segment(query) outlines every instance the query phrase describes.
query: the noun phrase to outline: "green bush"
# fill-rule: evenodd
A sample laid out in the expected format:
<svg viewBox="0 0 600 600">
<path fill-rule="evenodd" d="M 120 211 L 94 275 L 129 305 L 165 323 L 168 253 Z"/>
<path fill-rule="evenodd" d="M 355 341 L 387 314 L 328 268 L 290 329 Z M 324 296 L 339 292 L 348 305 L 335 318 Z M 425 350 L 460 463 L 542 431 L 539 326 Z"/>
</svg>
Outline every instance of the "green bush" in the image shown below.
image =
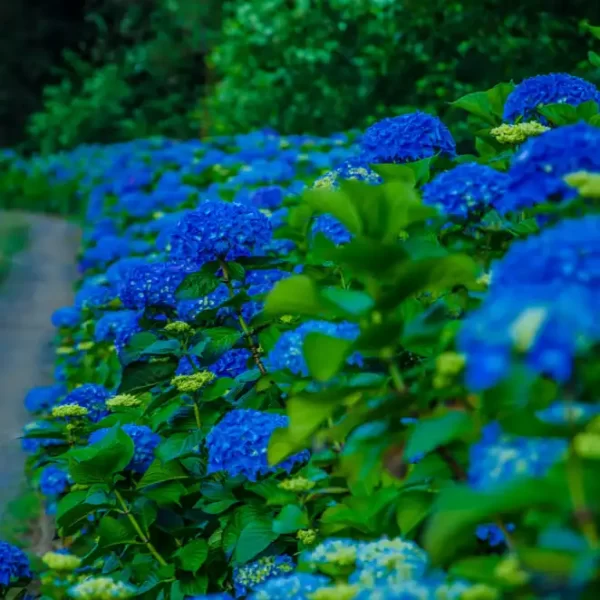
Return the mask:
<svg viewBox="0 0 600 600">
<path fill-rule="evenodd" d="M 579 19 L 592 18 L 591 9 L 578 0 L 569 4 L 569 16 L 561 15 L 559 2 L 529 2 L 517 7 L 495 0 L 484 2 L 472 0 L 452 1 L 434 0 L 430 2 L 385 0 L 247 0 L 226 2 L 220 41 L 211 51 L 210 61 L 217 82 L 206 101 L 211 117 L 211 127 L 218 133 L 245 131 L 268 124 L 283 133 L 312 131 L 322 133 L 359 126 L 370 117 L 401 111 L 403 106 L 417 106 L 443 112 L 449 101 L 476 89 L 485 89 L 498 82 L 546 72 L 577 71 L 591 42 L 580 35 Z"/>
</svg>

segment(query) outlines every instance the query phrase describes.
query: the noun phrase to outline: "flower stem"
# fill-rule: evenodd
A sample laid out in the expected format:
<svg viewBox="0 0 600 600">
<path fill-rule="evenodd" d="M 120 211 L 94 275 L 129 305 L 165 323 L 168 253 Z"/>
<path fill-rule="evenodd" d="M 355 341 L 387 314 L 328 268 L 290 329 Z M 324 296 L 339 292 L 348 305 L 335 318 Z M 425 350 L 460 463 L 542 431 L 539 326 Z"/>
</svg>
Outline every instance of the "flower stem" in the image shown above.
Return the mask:
<svg viewBox="0 0 600 600">
<path fill-rule="evenodd" d="M 146 536 L 133 514 L 130 511 L 124 499 L 118 490 L 114 489 L 115 496 L 125 514 L 134 528 L 141 540 L 146 546 L 150 552 L 161 566 L 166 566 L 169 565 Z"/>
<path fill-rule="evenodd" d="M 567 478 L 569 490 L 575 512 L 575 518 L 585 538 L 592 549 L 598 549 L 598 534 L 594 520 L 592 511 L 587 504 L 582 472 L 581 463 L 571 442 L 568 453 L 567 462 Z"/>
<path fill-rule="evenodd" d="M 193 408 L 196 422 L 198 429 L 201 429 L 202 423 L 201 425 L 201 420 L 199 408 L 197 403 L 194 399 L 193 402 Z"/>
</svg>

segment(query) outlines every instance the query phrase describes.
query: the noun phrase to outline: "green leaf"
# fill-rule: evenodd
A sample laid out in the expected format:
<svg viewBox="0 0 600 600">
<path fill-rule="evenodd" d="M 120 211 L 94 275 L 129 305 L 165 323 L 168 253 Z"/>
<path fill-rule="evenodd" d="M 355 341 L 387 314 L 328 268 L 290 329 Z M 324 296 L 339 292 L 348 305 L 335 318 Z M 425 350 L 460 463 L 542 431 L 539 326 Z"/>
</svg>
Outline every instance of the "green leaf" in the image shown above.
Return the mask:
<svg viewBox="0 0 600 600">
<path fill-rule="evenodd" d="M 180 499 L 188 493 L 188 491 L 184 485 L 178 481 L 172 481 L 144 489 L 144 495 L 155 502 L 159 507 L 171 505 L 171 504 L 180 505 Z"/>
<path fill-rule="evenodd" d="M 491 584 L 497 584 L 498 582 L 495 573 L 496 568 L 503 557 L 499 556 L 477 556 L 460 560 L 453 564 L 449 571 L 450 575 L 457 578 Z"/>
<path fill-rule="evenodd" d="M 536 111 L 545 117 L 553 124 L 558 126 L 576 123 L 579 119 L 576 107 L 569 104 L 550 104 L 542 106 L 538 106 Z"/>
<path fill-rule="evenodd" d="M 298 275 L 279 281 L 267 297 L 264 310 L 267 315 L 283 315 L 287 314 L 313 316 L 317 316 L 323 314 L 325 310 L 316 285 L 312 279 L 304 275 Z"/>
<path fill-rule="evenodd" d="M 211 362 L 219 357 L 225 352 L 233 347 L 239 340 L 241 336 L 240 332 L 235 329 L 227 327 L 215 327 L 204 331 L 204 333 L 208 336 L 209 340 L 204 350 L 203 357 L 205 361 L 210 364 Z"/>
<path fill-rule="evenodd" d="M 244 281 L 246 273 L 245 269 L 240 263 L 236 262 L 227 262 L 227 269 L 230 280 Z"/>
<path fill-rule="evenodd" d="M 428 516 L 430 509 L 435 497 L 433 494 L 422 491 L 410 491 L 402 494 L 399 499 L 396 515 L 396 520 L 402 536 L 406 536 Z"/>
<path fill-rule="evenodd" d="M 513 83 L 500 83 L 489 90 L 485 92 L 476 92 L 468 94 L 450 104 L 453 106 L 462 109 L 469 113 L 482 119 L 492 126 L 502 123 L 503 107 L 508 96 L 514 88 Z"/>
<path fill-rule="evenodd" d="M 143 354 L 145 349 L 157 341 L 157 337 L 149 332 L 146 331 L 134 334 L 122 352 L 121 359 L 124 365 L 127 365 L 138 360 Z"/>
<path fill-rule="evenodd" d="M 370 295 L 362 291 L 345 289 L 338 287 L 326 287 L 321 292 L 321 297 L 326 301 L 332 304 L 353 316 L 360 316 L 372 309 L 374 302 Z"/>
<path fill-rule="evenodd" d="M 308 443 L 307 438 L 298 439 L 287 429 L 276 429 L 271 435 L 269 440 L 267 457 L 269 465 L 277 465 L 288 457 L 291 456 L 307 447 Z"/>
<path fill-rule="evenodd" d="M 430 176 L 430 170 L 434 157 L 430 157 L 415 162 L 402 164 L 379 164 L 371 165 L 372 170 L 379 174 L 383 178 L 385 182 L 400 181 L 410 184 L 417 187 L 428 181 Z"/>
<path fill-rule="evenodd" d="M 176 298 L 180 300 L 197 299 L 205 297 L 216 289 L 222 282 L 220 278 L 215 275 L 215 266 L 212 262 L 202 267 L 201 271 L 187 275 L 179 286 L 176 291 Z"/>
<path fill-rule="evenodd" d="M 350 394 L 344 390 L 330 390 L 325 392 L 310 394 L 304 394 L 295 396 L 289 399 L 287 403 L 287 413 L 290 420 L 288 428 L 292 436 L 299 440 L 308 439 L 318 427 L 331 416 L 337 407 L 341 405 Z"/>
<path fill-rule="evenodd" d="M 105 515 L 100 522 L 96 533 L 98 537 L 98 548 L 106 548 L 108 547 L 139 543 L 136 532 L 128 520 L 118 520 L 112 517 Z"/>
<path fill-rule="evenodd" d="M 196 430 L 190 434 L 186 433 L 174 433 L 160 444 L 156 451 L 156 456 L 165 463 L 170 461 L 187 455 L 196 454 L 199 446 L 204 438 L 203 432 Z"/>
<path fill-rule="evenodd" d="M 173 376 L 177 368 L 178 361 L 173 359 L 157 362 L 137 362 L 127 365 L 123 372 L 119 392 L 121 394 L 144 390 L 169 381 Z"/>
<path fill-rule="evenodd" d="M 389 277 L 403 263 L 410 257 L 400 244 L 384 244 L 379 241 L 361 238 L 357 239 L 335 250 L 331 257 L 332 263 L 346 267 L 356 275 L 381 279 Z"/>
<path fill-rule="evenodd" d="M 359 214 L 347 194 L 343 191 L 319 189 L 309 189 L 303 193 L 303 199 L 310 207 L 319 212 L 330 214 L 347 227 L 349 231 L 355 234 L 361 233 L 362 229 L 362 224 Z"/>
<path fill-rule="evenodd" d="M 155 459 L 143 476 L 137 486 L 138 489 L 164 482 L 188 478 L 187 474 L 176 460 L 164 463 L 158 459 Z"/>
<path fill-rule="evenodd" d="M 156 355 L 160 356 L 169 355 L 179 355 L 181 349 L 181 345 L 179 341 L 174 339 L 168 340 L 159 340 L 154 342 L 143 350 L 142 355 Z"/>
<path fill-rule="evenodd" d="M 86 518 L 89 514 L 102 507 L 97 505 L 91 505 L 86 502 L 87 495 L 87 491 L 80 491 L 78 490 L 67 494 L 59 500 L 56 511 L 55 520 L 59 529 L 64 530 L 65 536 L 80 528 L 80 521 Z"/>
<path fill-rule="evenodd" d="M 240 501 L 236 499 L 227 499 L 205 504 L 203 500 L 196 504 L 194 508 L 200 508 L 204 512 L 208 514 L 214 515 L 219 514 L 225 511 L 232 506 L 238 503 Z"/>
<path fill-rule="evenodd" d="M 124 469 L 132 459 L 134 452 L 134 444 L 130 437 L 116 425 L 106 435 L 102 440 L 90 446 L 74 450 L 69 453 L 69 472 L 74 482 L 81 484 L 110 483 L 114 475 Z"/>
<path fill-rule="evenodd" d="M 272 523 L 267 519 L 258 519 L 249 523 L 241 530 L 235 550 L 235 562 L 242 564 L 248 562 L 264 550 L 280 536 L 272 530 Z"/>
<path fill-rule="evenodd" d="M 408 438 L 405 450 L 406 455 L 408 459 L 414 458 L 420 454 L 427 453 L 460 437 L 471 430 L 473 426 L 470 415 L 463 411 L 452 410 L 442 416 L 428 419 L 420 419 L 414 426 Z"/>
<path fill-rule="evenodd" d="M 600 39 L 600 26 L 593 26 L 586 23 L 585 28 L 594 36 L 598 39 Z"/>
<path fill-rule="evenodd" d="M 351 351 L 354 342 L 347 340 L 333 337 L 317 332 L 307 334 L 303 344 L 303 352 L 310 372 L 313 377 L 319 381 L 326 382 L 336 375 L 343 366 Z"/>
<path fill-rule="evenodd" d="M 284 507 L 277 517 L 275 519 L 272 526 L 274 532 L 278 534 L 285 534 L 294 533 L 299 530 L 308 527 L 309 521 L 306 510 L 298 505 L 292 504 Z"/>
<path fill-rule="evenodd" d="M 202 539 L 198 539 L 190 542 L 178 549 L 175 555 L 178 558 L 181 569 L 191 572 L 195 574 L 205 562 L 208 556 L 208 545 L 206 541 Z"/>
</svg>

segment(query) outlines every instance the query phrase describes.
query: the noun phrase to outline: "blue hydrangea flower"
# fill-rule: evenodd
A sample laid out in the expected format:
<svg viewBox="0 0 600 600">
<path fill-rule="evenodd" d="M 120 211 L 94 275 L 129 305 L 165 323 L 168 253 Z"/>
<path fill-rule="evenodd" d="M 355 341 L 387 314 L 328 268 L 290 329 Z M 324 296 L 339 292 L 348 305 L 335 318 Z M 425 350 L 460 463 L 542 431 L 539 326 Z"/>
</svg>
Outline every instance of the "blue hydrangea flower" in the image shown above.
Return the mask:
<svg viewBox="0 0 600 600">
<path fill-rule="evenodd" d="M 279 556 L 269 556 L 261 558 L 251 563 L 235 568 L 233 572 L 233 579 L 235 594 L 236 598 L 244 597 L 248 594 L 257 586 L 269 580 L 282 575 L 291 573 L 294 569 L 294 563 L 291 557 L 287 555 L 281 555 Z"/>
<path fill-rule="evenodd" d="M 221 284 L 212 292 L 203 298 L 191 300 L 182 300 L 177 303 L 177 317 L 185 322 L 194 320 L 201 312 L 217 308 L 230 298 L 229 291 L 225 284 Z M 230 312 L 226 309 L 224 313 L 228 314 Z"/>
<path fill-rule="evenodd" d="M 495 207 L 500 213 L 517 212 L 540 203 L 548 201 L 560 202 L 572 199 L 577 196 L 577 190 L 566 183 L 563 178 L 567 175 L 579 171 L 600 172 L 600 128 L 583 123 L 556 128 L 526 141 L 515 154 L 512 159 L 509 171 L 509 180 L 506 192 Z"/>
<path fill-rule="evenodd" d="M 24 401 L 25 407 L 30 413 L 36 413 L 49 411 L 60 399 L 67 391 L 65 386 L 61 384 L 54 384 L 47 386 L 42 386 L 31 389 L 27 394 Z"/>
<path fill-rule="evenodd" d="M 361 141 L 362 159 L 369 164 L 413 162 L 440 154 L 454 157 L 456 153 L 456 145 L 449 130 L 438 118 L 419 111 L 395 117 L 383 119 L 370 127 L 365 131 Z"/>
<path fill-rule="evenodd" d="M 213 373 L 218 377 L 225 377 L 234 378 L 247 370 L 248 361 L 252 357 L 252 353 L 247 349 L 232 349 L 226 352 L 214 363 L 207 368 L 207 370 Z"/>
<path fill-rule="evenodd" d="M 15 582 L 22 579 L 30 579 L 32 576 L 30 569 L 29 561 L 25 553 L 20 549 L 15 546 L 4 541 L 0 541 L 0 585 L 6 587 Z"/>
<path fill-rule="evenodd" d="M 272 211 L 280 207 L 284 198 L 284 190 L 279 186 L 268 186 L 259 188 L 250 195 L 247 202 L 258 209 L 264 209 Z"/>
<path fill-rule="evenodd" d="M 309 455 L 308 451 L 303 451 L 288 458 L 273 467 L 267 463 L 267 449 L 270 437 L 274 430 L 288 426 L 288 417 L 249 409 L 236 409 L 226 414 L 224 418 L 211 430 L 206 439 L 206 443 L 208 451 L 208 474 L 225 471 L 232 477 L 242 475 L 251 481 L 256 481 L 259 476 L 278 471 L 282 469 L 289 473 L 295 466 L 308 460 Z"/>
<path fill-rule="evenodd" d="M 369 167 L 367 162 L 361 158 L 355 158 L 345 162 L 341 165 L 317 179 L 313 184 L 313 188 L 335 190 L 340 188 L 340 180 L 356 180 L 375 185 L 382 183 L 381 177 Z"/>
<path fill-rule="evenodd" d="M 249 256 L 261 250 L 270 242 L 272 234 L 269 219 L 254 207 L 241 204 L 216 201 L 206 201 L 198 208 L 187 213 L 181 220 L 171 238 L 170 254 L 172 258 L 199 265 L 216 259 L 233 260 L 240 257 Z"/>
<path fill-rule="evenodd" d="M 278 370 L 287 369 L 296 375 L 309 376 L 309 371 L 303 353 L 303 345 L 306 335 L 315 332 L 329 336 L 347 340 L 355 340 L 359 334 L 359 329 L 357 325 L 348 322 L 336 323 L 324 321 L 307 321 L 294 330 L 284 332 L 276 342 L 268 357 L 268 363 L 271 369 Z M 359 365 L 363 363 L 359 354 L 355 353 L 348 358 L 347 363 Z"/>
<path fill-rule="evenodd" d="M 92 309 L 105 306 L 111 302 L 116 296 L 114 289 L 106 285 L 95 283 L 86 284 L 76 293 L 74 303 L 76 309 Z"/>
<path fill-rule="evenodd" d="M 33 454 L 42 448 L 46 448 L 52 446 L 56 446 L 64 444 L 63 440 L 56 438 L 30 438 L 22 437 L 21 444 L 22 450 L 27 453 Z M 51 424 L 46 421 L 35 421 L 27 424 L 23 429 L 23 433 L 25 436 L 29 432 L 35 430 L 37 431 L 51 428 Z"/>
<path fill-rule="evenodd" d="M 93 422 L 97 422 L 109 414 L 106 409 L 105 402 L 112 395 L 104 386 L 86 383 L 76 388 L 65 396 L 59 405 L 75 404 L 88 409 L 88 418 Z"/>
<path fill-rule="evenodd" d="M 140 309 L 152 306 L 163 306 L 175 307 L 177 302 L 175 292 L 191 270 L 180 263 L 172 262 L 165 263 L 151 263 L 133 268 L 126 273 L 119 291 L 119 296 L 123 305 L 130 309 Z"/>
<path fill-rule="evenodd" d="M 128 258 L 123 258 L 115 262 L 107 268 L 105 275 L 107 282 L 111 285 L 116 286 L 120 285 L 127 273 L 129 271 L 134 267 L 140 266 L 148 264 L 148 260 L 146 258 L 138 257 L 126 257 Z"/>
<path fill-rule="evenodd" d="M 558 461 L 567 449 L 567 442 L 563 439 L 528 438 L 504 434 L 499 424 L 495 422 L 489 424 L 483 429 L 481 440 L 470 447 L 470 464 L 468 472 L 469 482 L 473 488 L 483 491 L 489 491 L 501 485 L 515 480 L 520 477 L 543 477 L 554 463 Z"/>
<path fill-rule="evenodd" d="M 558 401 L 544 409 L 536 412 L 536 416 L 542 421 L 549 424 L 564 425 L 570 424 L 577 425 L 585 424 L 600 414 L 600 406 L 596 404 L 585 404 L 580 402 Z"/>
<path fill-rule="evenodd" d="M 337 245 L 341 245 L 350 242 L 353 237 L 352 233 L 347 229 L 348 228 L 330 214 L 320 214 L 314 221 L 311 228 L 311 236 L 314 238 L 318 233 L 322 234 L 333 243 Z"/>
<path fill-rule="evenodd" d="M 461 581 L 451 582 L 446 582 L 437 578 L 425 578 L 412 580 L 394 582 L 380 587 L 372 587 L 366 586 L 357 593 L 352 600 L 438 600 L 442 598 L 445 600 L 460 600 L 464 597 L 463 595 L 471 586 L 465 582 Z"/>
<path fill-rule="evenodd" d="M 291 575 L 279 577 L 271 579 L 255 588 L 254 593 L 249 596 L 248 600 L 309 600 L 309 596 L 319 589 L 328 585 L 330 581 L 327 577 L 319 575 L 314 575 L 306 573 L 296 573 Z"/>
<path fill-rule="evenodd" d="M 476 529 L 476 537 L 480 540 L 488 543 L 490 547 L 496 547 L 505 543 L 505 535 L 498 525 L 491 523 L 489 524 L 479 525 Z M 506 525 L 506 529 L 510 532 L 515 530 L 515 525 L 511 523 Z"/>
<path fill-rule="evenodd" d="M 139 311 L 125 310 L 119 311 L 108 311 L 95 322 L 94 339 L 98 342 L 105 342 L 114 341 L 120 332 L 127 329 L 131 326 L 137 323 L 141 315 Z"/>
<path fill-rule="evenodd" d="M 403 540 L 399 538 L 389 539 L 385 538 L 360 545 L 357 550 L 356 561 L 357 570 L 368 570 L 375 575 L 379 573 L 383 575 L 393 571 L 395 576 L 404 579 L 416 579 L 423 575 L 429 564 L 428 554 L 413 542 Z"/>
<path fill-rule="evenodd" d="M 491 206 L 501 203 L 502 197 L 508 185 L 509 176 L 490 167 L 473 163 L 466 163 L 458 166 L 437 176 L 430 182 L 423 186 L 423 203 L 436 207 L 445 214 L 461 218 L 466 218 L 473 213 L 486 210 Z"/>
<path fill-rule="evenodd" d="M 94 247 L 86 249 L 81 260 L 81 265 L 83 270 L 106 267 L 109 264 L 117 260 L 128 256 L 133 253 L 134 248 L 131 241 L 117 235 L 113 235 L 100 238 Z M 145 243 L 145 249 L 149 251 L 149 245 Z"/>
<path fill-rule="evenodd" d="M 550 104 L 567 104 L 575 106 L 591 100 L 597 102 L 600 106 L 600 93 L 594 85 L 580 78 L 567 74 L 557 74 L 539 75 L 525 79 L 518 85 L 514 89 L 507 98 L 504 108 L 504 120 L 512 122 L 521 117 L 526 121 L 536 118 L 544 123 L 548 122 L 537 111 L 538 107 Z"/>
<path fill-rule="evenodd" d="M 188 355 L 180 358 L 176 371 L 175 375 L 189 375 L 193 373 L 197 370 L 201 370 L 201 365 L 199 360 L 196 356 L 192 355 Z"/>
<path fill-rule="evenodd" d="M 126 424 L 120 429 L 130 437 L 134 445 L 134 455 L 126 469 L 141 474 L 145 472 L 153 461 L 155 457 L 155 450 L 161 440 L 160 436 L 152 431 L 149 427 L 130 424 Z M 99 442 L 107 435 L 111 429 L 106 428 L 95 431 L 89 436 L 89 443 L 92 444 Z"/>
<path fill-rule="evenodd" d="M 290 273 L 274 269 L 252 271 L 248 272 L 245 278 L 246 292 L 251 297 L 264 295 L 270 292 L 276 283 L 290 276 Z M 264 304 L 262 301 L 252 300 L 243 305 L 242 310 L 242 315 L 247 321 L 251 321 L 256 315 L 262 311 Z"/>
<path fill-rule="evenodd" d="M 41 493 L 46 496 L 57 496 L 66 491 L 70 483 L 70 479 L 67 472 L 55 466 L 47 466 L 42 472 L 40 478 L 39 485 Z"/>
<path fill-rule="evenodd" d="M 56 310 L 51 317 L 51 322 L 54 327 L 59 328 L 76 328 L 81 322 L 81 310 L 74 307 L 64 307 Z"/>
</svg>

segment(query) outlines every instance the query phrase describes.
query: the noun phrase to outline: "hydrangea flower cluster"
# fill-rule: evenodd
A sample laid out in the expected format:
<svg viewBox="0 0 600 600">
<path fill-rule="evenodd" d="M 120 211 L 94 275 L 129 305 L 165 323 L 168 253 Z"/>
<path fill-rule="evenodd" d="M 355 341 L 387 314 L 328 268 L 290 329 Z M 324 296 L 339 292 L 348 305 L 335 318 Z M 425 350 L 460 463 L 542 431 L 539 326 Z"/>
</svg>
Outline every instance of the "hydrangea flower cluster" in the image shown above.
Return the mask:
<svg viewBox="0 0 600 600">
<path fill-rule="evenodd" d="M 88 410 L 87 415 L 92 422 L 97 422 L 108 415 L 105 404 L 106 400 L 112 395 L 107 389 L 100 385 L 86 383 L 76 388 L 65 396 L 58 406 L 76 405 Z"/>
<path fill-rule="evenodd" d="M 295 573 L 290 575 L 270 579 L 264 583 L 256 587 L 253 594 L 249 595 L 249 600 L 307 600 L 319 589 L 328 585 L 329 579 L 323 576 L 304 573 Z"/>
<path fill-rule="evenodd" d="M 342 245 L 350 242 L 353 237 L 352 233 L 338 220 L 330 214 L 321 214 L 315 219 L 311 227 L 311 232 L 313 239 L 317 234 L 321 234 L 336 245 Z"/>
<path fill-rule="evenodd" d="M 242 348 L 229 350 L 219 357 L 219 359 L 208 367 L 208 370 L 213 373 L 217 377 L 225 377 L 234 378 L 247 370 L 248 361 L 252 358 L 252 353 L 247 349 Z"/>
<path fill-rule="evenodd" d="M 28 558 L 23 551 L 15 546 L 4 541 L 0 541 L 0 586 L 8 586 L 16 581 L 28 579 L 32 577 Z"/>
<path fill-rule="evenodd" d="M 44 496 L 58 496 L 66 491 L 70 484 L 70 478 L 68 473 L 62 469 L 61 469 L 52 465 L 44 469 L 41 474 L 39 484 L 40 490 Z"/>
<path fill-rule="evenodd" d="M 348 322 L 336 323 L 321 321 L 307 321 L 294 330 L 283 333 L 275 344 L 268 357 L 268 363 L 271 369 L 280 370 L 288 370 L 294 374 L 306 377 L 309 373 L 307 364 L 303 352 L 304 338 L 311 333 L 320 333 L 332 337 L 348 340 L 355 340 L 359 334 L 359 327 Z M 358 365 L 362 364 L 362 359 L 359 354 L 355 353 L 348 358 L 348 363 Z"/>
<path fill-rule="evenodd" d="M 391 118 L 386 118 L 374 124 L 365 131 L 361 141 L 362 159 L 369 164 L 413 162 L 440 154 L 454 157 L 456 153 L 456 144 L 449 130 L 438 118 L 419 111 Z"/>
<path fill-rule="evenodd" d="M 536 118 L 547 124 L 546 119 L 536 111 L 541 106 L 553 104 L 566 104 L 577 106 L 588 101 L 596 101 L 600 106 L 600 91 L 592 84 L 578 77 L 562 73 L 555 73 L 546 75 L 537 75 L 524 80 L 518 85 L 514 89 L 509 95 L 504 106 L 504 119 L 512 123 L 519 118 L 526 120 Z"/>
<path fill-rule="evenodd" d="M 374 185 L 382 183 L 381 177 L 369 167 L 367 162 L 362 158 L 349 160 L 317 179 L 312 186 L 315 189 L 324 189 L 335 190 L 339 189 L 341 180 L 353 180 L 360 181 Z"/>
<path fill-rule="evenodd" d="M 80 324 L 82 317 L 81 310 L 75 307 L 64 307 L 56 310 L 53 314 L 51 320 L 53 326 L 57 328 L 75 328 Z"/>
<path fill-rule="evenodd" d="M 273 466 L 269 465 L 267 461 L 267 448 L 272 432 L 279 428 L 285 428 L 288 423 L 288 417 L 249 409 L 235 409 L 226 414 L 224 418 L 211 430 L 206 439 L 206 444 L 208 451 L 208 473 L 216 473 L 224 470 L 231 477 L 242 475 L 251 481 L 257 481 L 258 477 L 280 470 L 284 470 L 289 473 L 294 467 L 307 461 L 310 454 L 306 451 L 296 454 Z"/>
<path fill-rule="evenodd" d="M 33 413 L 48 412 L 67 392 L 66 387 L 63 385 L 58 383 L 47 386 L 42 386 L 31 389 L 27 394 L 24 401 L 25 407 L 29 412 Z"/>
<path fill-rule="evenodd" d="M 423 202 L 437 208 L 443 213 L 447 215 L 464 219 L 475 213 L 480 213 L 492 207 L 500 206 L 509 181 L 509 176 L 490 167 L 473 163 L 466 163 L 458 166 L 437 176 L 429 183 L 423 186 Z"/>
<path fill-rule="evenodd" d="M 172 236 L 170 244 L 170 255 L 172 259 L 188 262 L 200 267 L 205 262 L 221 259 L 230 261 L 259 252 L 270 242 L 272 233 L 269 219 L 254 207 L 236 203 L 227 203 L 219 201 L 206 201 L 198 208 L 187 213 L 180 222 Z"/>
<path fill-rule="evenodd" d="M 160 436 L 156 434 L 147 426 L 130 424 L 126 424 L 122 426 L 122 431 L 130 437 L 134 445 L 134 455 L 126 469 L 142 475 L 148 468 L 155 458 L 155 450 L 161 440 Z M 104 428 L 92 433 L 89 438 L 89 443 L 92 444 L 99 442 L 109 433 L 110 429 Z"/>
<path fill-rule="evenodd" d="M 251 563 L 235 568 L 233 572 L 233 580 L 235 592 L 235 596 L 239 598 L 246 595 L 257 586 L 271 579 L 284 574 L 288 574 L 293 571 L 295 566 L 291 557 L 287 555 L 280 555 L 278 556 L 269 556 L 261 558 Z"/>
</svg>

